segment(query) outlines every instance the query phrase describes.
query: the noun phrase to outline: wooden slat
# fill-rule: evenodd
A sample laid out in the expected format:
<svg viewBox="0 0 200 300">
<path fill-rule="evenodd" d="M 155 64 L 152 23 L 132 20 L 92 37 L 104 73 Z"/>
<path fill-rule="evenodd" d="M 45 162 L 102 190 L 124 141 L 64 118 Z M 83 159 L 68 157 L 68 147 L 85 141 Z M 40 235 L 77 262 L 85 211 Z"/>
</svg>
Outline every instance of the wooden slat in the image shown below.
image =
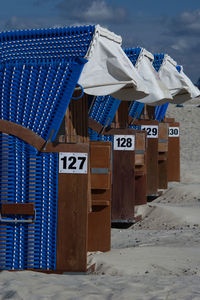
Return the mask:
<svg viewBox="0 0 200 300">
<path fill-rule="evenodd" d="M 109 174 L 91 174 L 91 189 L 109 189 L 111 185 L 111 172 L 107 173 Z"/>
<path fill-rule="evenodd" d="M 145 163 L 145 158 L 144 154 L 135 154 L 135 165 L 144 165 Z"/>
<path fill-rule="evenodd" d="M 135 176 L 135 205 L 143 205 L 147 203 L 147 180 L 146 173 L 142 176 Z"/>
<path fill-rule="evenodd" d="M 100 133 L 102 131 L 103 127 L 101 124 L 94 120 L 90 118 L 88 118 L 88 127 L 97 132 L 98 133 Z"/>
<path fill-rule="evenodd" d="M 111 246 L 111 207 L 110 205 L 105 207 L 98 206 L 94 206 L 93 208 L 93 212 L 90 213 L 88 217 L 88 251 L 100 251 L 105 252 L 110 250 Z"/>
<path fill-rule="evenodd" d="M 91 191 L 92 193 L 92 201 L 95 200 L 93 201 L 98 200 L 96 201 L 103 199 L 107 201 L 111 201 L 111 188 L 107 189 L 95 189 Z"/>
<path fill-rule="evenodd" d="M 128 123 L 128 108 L 129 104 L 128 101 L 121 101 L 121 102 L 115 116 L 115 121 L 117 125 L 116 127 L 121 128 L 126 128 Z"/>
<path fill-rule="evenodd" d="M 159 160 L 158 165 L 159 174 L 158 181 L 158 185 L 159 189 L 167 189 L 168 187 L 168 175 L 167 168 L 168 166 L 167 161 L 167 157 L 166 160 L 162 159 L 163 160 Z"/>
<path fill-rule="evenodd" d="M 34 204 L 32 203 L 2 203 L 1 206 L 1 214 L 4 215 L 26 215 L 33 216 L 34 214 Z"/>
<path fill-rule="evenodd" d="M 109 206 L 110 205 L 110 201 L 104 200 L 92 200 L 92 206 Z"/>
<path fill-rule="evenodd" d="M 168 154 L 166 153 L 168 152 L 160 152 L 158 155 L 158 161 L 167 161 Z"/>
<path fill-rule="evenodd" d="M 135 177 L 141 176 L 145 175 L 145 171 L 140 169 L 136 169 L 135 167 Z"/>
<path fill-rule="evenodd" d="M 106 168 L 110 169 L 111 157 L 110 158 L 111 147 L 110 143 L 106 145 L 101 145 L 97 142 L 93 143 L 94 142 L 90 143 L 91 147 L 90 154 L 91 168 Z"/>
<path fill-rule="evenodd" d="M 161 142 L 163 143 L 158 142 L 158 152 L 167 152 L 168 150 L 168 142 L 165 143 Z"/>
<path fill-rule="evenodd" d="M 175 119 L 173 118 L 165 118 L 164 122 L 165 121 L 167 123 L 174 123 L 175 121 Z"/>
<path fill-rule="evenodd" d="M 66 142 L 79 143 L 85 143 L 89 142 L 88 127 L 88 97 L 85 93 L 82 98 L 75 100 L 71 100 L 71 101 L 67 110 L 65 116 L 66 121 L 65 122 Z M 78 95 L 76 91 L 75 96 L 75 97 Z"/>
<path fill-rule="evenodd" d="M 135 139 L 135 150 L 145 150 L 146 144 L 145 140 L 146 138 L 146 132 L 140 132 L 136 131 L 135 134 L 136 138 Z"/>
</svg>

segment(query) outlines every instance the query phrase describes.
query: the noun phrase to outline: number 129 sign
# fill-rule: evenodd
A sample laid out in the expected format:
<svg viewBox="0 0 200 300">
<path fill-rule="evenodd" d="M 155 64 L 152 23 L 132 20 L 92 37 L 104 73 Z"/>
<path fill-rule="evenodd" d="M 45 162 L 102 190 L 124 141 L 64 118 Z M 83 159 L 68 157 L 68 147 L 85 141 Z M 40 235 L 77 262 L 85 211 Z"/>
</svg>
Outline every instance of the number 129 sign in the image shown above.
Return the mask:
<svg viewBox="0 0 200 300">
<path fill-rule="evenodd" d="M 87 174 L 87 167 L 88 163 L 87 162 L 88 158 L 88 154 L 86 153 L 78 153 L 60 152 L 59 155 L 59 173 L 64 173 L 83 174 Z"/>
<path fill-rule="evenodd" d="M 121 150 L 132 151 L 130 150 L 134 151 L 135 147 L 135 136 L 133 135 L 114 135 L 114 150 Z"/>
<path fill-rule="evenodd" d="M 156 125 L 142 125 L 141 128 L 141 130 L 143 130 L 147 131 L 147 138 L 158 138 L 158 126 Z"/>
</svg>

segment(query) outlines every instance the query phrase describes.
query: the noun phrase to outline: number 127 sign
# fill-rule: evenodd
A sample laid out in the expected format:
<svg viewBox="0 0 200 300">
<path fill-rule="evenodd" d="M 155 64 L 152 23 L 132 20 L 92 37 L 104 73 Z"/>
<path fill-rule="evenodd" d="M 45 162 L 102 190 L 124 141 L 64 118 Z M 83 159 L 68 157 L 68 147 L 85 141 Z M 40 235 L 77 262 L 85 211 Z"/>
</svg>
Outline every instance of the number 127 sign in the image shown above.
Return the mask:
<svg viewBox="0 0 200 300">
<path fill-rule="evenodd" d="M 59 173 L 83 174 L 87 174 L 88 164 L 87 159 L 88 161 L 88 154 L 86 153 L 76 153 L 64 152 L 60 152 L 59 155 Z"/>
</svg>

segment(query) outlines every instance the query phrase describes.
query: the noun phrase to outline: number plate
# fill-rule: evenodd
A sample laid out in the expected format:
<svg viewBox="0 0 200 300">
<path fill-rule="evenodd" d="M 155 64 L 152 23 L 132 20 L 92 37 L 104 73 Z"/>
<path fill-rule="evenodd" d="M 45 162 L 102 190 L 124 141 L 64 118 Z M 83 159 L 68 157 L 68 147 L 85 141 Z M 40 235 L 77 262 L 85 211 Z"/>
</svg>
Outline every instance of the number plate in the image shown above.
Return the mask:
<svg viewBox="0 0 200 300">
<path fill-rule="evenodd" d="M 169 127 L 168 132 L 168 136 L 171 137 L 179 137 L 179 127 Z"/>
<path fill-rule="evenodd" d="M 141 130 L 143 130 L 147 131 L 147 138 L 158 138 L 158 126 L 156 125 L 142 125 L 141 128 Z"/>
<path fill-rule="evenodd" d="M 135 136 L 133 135 L 114 135 L 114 150 L 119 150 L 134 151 L 135 149 Z"/>
<path fill-rule="evenodd" d="M 88 166 L 88 154 L 86 153 L 80 153 L 60 152 L 59 155 L 59 173 L 64 173 L 83 174 L 87 174 Z"/>
</svg>

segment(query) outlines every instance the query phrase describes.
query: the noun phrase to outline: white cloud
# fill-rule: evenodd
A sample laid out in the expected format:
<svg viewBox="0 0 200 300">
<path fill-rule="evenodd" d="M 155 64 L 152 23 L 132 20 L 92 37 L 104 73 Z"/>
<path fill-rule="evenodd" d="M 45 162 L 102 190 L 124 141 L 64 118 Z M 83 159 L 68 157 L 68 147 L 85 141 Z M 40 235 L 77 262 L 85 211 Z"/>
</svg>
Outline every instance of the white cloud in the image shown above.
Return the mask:
<svg viewBox="0 0 200 300">
<path fill-rule="evenodd" d="M 87 18 L 92 19 L 99 19 L 108 20 L 112 20 L 114 16 L 114 11 L 109 7 L 108 6 L 105 2 L 106 1 L 93 1 L 90 7 L 85 11 L 84 16 L 87 20 Z"/>
</svg>

